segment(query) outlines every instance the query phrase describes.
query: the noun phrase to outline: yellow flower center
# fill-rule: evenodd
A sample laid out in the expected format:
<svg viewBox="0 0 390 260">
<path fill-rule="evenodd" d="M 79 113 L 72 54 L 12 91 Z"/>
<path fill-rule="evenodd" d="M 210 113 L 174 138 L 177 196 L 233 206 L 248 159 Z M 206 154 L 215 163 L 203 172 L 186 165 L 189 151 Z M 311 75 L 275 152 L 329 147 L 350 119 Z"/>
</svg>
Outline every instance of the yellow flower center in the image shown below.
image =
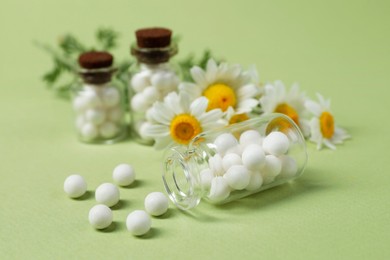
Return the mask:
<svg viewBox="0 0 390 260">
<path fill-rule="evenodd" d="M 328 139 L 332 137 L 334 133 L 334 119 L 332 115 L 328 112 L 326 112 L 326 111 L 322 113 L 320 117 L 320 123 L 321 131 L 323 136 Z"/>
<path fill-rule="evenodd" d="M 274 112 L 279 113 L 285 114 L 285 115 L 289 117 L 298 125 L 299 125 L 299 118 L 298 114 L 294 108 L 289 105 L 285 103 L 282 103 L 277 106 Z"/>
<path fill-rule="evenodd" d="M 217 83 L 217 84 L 210 85 L 203 93 L 203 97 L 204 95 L 208 100 L 209 101 L 207 111 L 214 109 L 219 108 L 223 111 L 226 111 L 229 106 L 235 107 L 236 103 L 236 96 L 232 88 L 226 85 L 221 83 Z"/>
<path fill-rule="evenodd" d="M 229 124 L 233 124 L 245 121 L 249 119 L 248 115 L 244 113 L 242 114 L 237 114 L 231 117 L 230 121 L 229 119 Z"/>
<path fill-rule="evenodd" d="M 171 120 L 170 133 L 171 137 L 177 142 L 181 144 L 188 144 L 190 140 L 203 131 L 202 130 L 202 129 L 199 122 L 196 118 L 189 114 L 180 114 L 173 118 L 172 122 Z"/>
</svg>

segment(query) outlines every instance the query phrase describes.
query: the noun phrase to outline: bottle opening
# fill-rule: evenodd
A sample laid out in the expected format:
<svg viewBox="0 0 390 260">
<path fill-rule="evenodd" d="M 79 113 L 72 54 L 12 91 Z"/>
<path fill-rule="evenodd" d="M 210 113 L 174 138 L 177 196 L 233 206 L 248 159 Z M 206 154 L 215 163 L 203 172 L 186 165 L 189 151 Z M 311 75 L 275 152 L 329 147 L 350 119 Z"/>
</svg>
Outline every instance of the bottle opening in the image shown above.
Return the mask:
<svg viewBox="0 0 390 260">
<path fill-rule="evenodd" d="M 173 148 L 168 156 L 166 156 L 165 165 L 163 176 L 163 180 L 165 188 L 170 198 L 177 207 L 183 210 L 187 210 L 196 206 L 197 206 L 200 200 L 200 196 L 197 194 L 195 173 L 191 171 L 190 158 L 184 154 L 177 150 L 180 148 Z"/>
</svg>

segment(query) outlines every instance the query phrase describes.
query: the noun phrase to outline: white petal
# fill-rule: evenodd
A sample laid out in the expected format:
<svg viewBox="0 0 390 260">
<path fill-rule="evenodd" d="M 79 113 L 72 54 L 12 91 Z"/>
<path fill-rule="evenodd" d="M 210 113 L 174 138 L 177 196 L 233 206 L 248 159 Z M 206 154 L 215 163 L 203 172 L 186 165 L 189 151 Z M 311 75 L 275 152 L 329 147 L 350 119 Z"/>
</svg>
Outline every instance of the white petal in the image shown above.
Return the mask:
<svg viewBox="0 0 390 260">
<path fill-rule="evenodd" d="M 198 118 L 202 125 L 205 124 L 212 122 L 216 122 L 223 117 L 223 113 L 221 109 L 214 109 L 205 113 Z"/>
<path fill-rule="evenodd" d="M 329 139 L 324 139 L 323 142 L 327 147 L 333 150 L 336 150 L 336 147 L 332 142 L 331 143 Z"/>
<path fill-rule="evenodd" d="M 238 97 L 238 99 L 244 99 L 251 98 L 255 96 L 259 93 L 259 91 L 255 84 L 248 84 L 243 86 L 238 89 L 237 89 L 236 93 Z"/>
<path fill-rule="evenodd" d="M 196 66 L 190 69 L 190 74 L 191 72 L 192 77 L 196 83 L 203 86 L 204 85 L 206 85 L 206 78 L 205 73 L 200 67 Z"/>
<path fill-rule="evenodd" d="M 160 150 L 165 149 L 170 146 L 173 142 L 173 141 L 170 136 L 166 136 L 166 137 L 159 138 L 155 140 L 154 148 L 157 150 Z"/>
<path fill-rule="evenodd" d="M 237 107 L 236 111 L 238 114 L 250 112 L 253 108 L 257 106 L 259 102 L 255 99 L 247 99 L 242 102 L 241 101 L 238 107 Z"/>
<path fill-rule="evenodd" d="M 311 113 L 316 116 L 319 117 L 321 115 L 322 111 L 321 105 L 316 102 L 311 100 L 306 100 L 305 104 L 304 104 L 306 109 Z"/>
<path fill-rule="evenodd" d="M 169 125 L 171 121 L 174 116 L 174 113 L 163 104 L 165 103 L 157 102 L 153 107 L 153 118 L 158 122 L 167 125 Z"/>
<path fill-rule="evenodd" d="M 144 129 L 143 136 L 148 137 L 154 138 L 168 136 L 169 134 L 169 128 L 168 126 L 152 124 L 153 125 L 147 125 Z"/>
<path fill-rule="evenodd" d="M 208 99 L 204 97 L 200 97 L 193 101 L 190 106 L 190 113 L 194 116 L 198 118 L 199 117 L 206 111 L 208 104 Z"/>
</svg>

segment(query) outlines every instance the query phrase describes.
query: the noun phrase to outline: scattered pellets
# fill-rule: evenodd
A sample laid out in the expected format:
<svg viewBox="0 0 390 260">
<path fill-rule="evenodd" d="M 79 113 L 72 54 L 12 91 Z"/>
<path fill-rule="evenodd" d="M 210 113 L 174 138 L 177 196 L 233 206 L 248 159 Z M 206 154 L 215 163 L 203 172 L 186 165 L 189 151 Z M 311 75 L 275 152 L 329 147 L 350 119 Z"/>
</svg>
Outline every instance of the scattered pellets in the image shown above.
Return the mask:
<svg viewBox="0 0 390 260">
<path fill-rule="evenodd" d="M 278 156 L 284 154 L 288 151 L 289 147 L 289 140 L 287 136 L 281 132 L 272 132 L 265 137 L 263 141 L 263 147 L 265 152 Z"/>
<path fill-rule="evenodd" d="M 99 204 L 100 205 L 96 205 L 90 209 L 89 214 L 89 221 L 92 226 L 97 229 L 103 229 L 107 227 L 112 224 L 113 219 L 113 215 L 111 209 L 105 205 Z"/>
<path fill-rule="evenodd" d="M 146 196 L 144 203 L 145 208 L 148 213 L 153 216 L 159 216 L 164 214 L 168 210 L 169 204 L 168 198 L 161 192 L 152 192 Z"/>
<path fill-rule="evenodd" d="M 85 193 L 87 189 L 87 185 L 83 177 L 79 175 L 75 174 L 67 177 L 64 183 L 64 190 L 67 194 L 68 196 L 72 198 L 76 198 L 81 196 Z"/>
<path fill-rule="evenodd" d="M 255 171 L 257 172 L 251 172 L 250 175 L 250 179 L 249 184 L 244 188 L 249 191 L 254 191 L 258 189 L 262 186 L 263 182 L 263 178 L 260 172 Z"/>
<path fill-rule="evenodd" d="M 261 145 L 261 136 L 259 132 L 255 130 L 247 130 L 240 135 L 239 141 L 240 145 L 244 146 L 244 147 L 249 145 L 252 144 L 257 144 Z"/>
<path fill-rule="evenodd" d="M 127 228 L 132 234 L 136 236 L 140 236 L 145 234 L 150 230 L 151 226 L 151 219 L 150 217 L 145 211 L 141 210 L 135 210 L 128 215 L 126 220 L 126 224 Z"/>
<path fill-rule="evenodd" d="M 222 160 L 222 165 L 224 170 L 227 171 L 231 166 L 236 165 L 242 165 L 241 155 L 240 157 L 238 154 L 233 153 L 229 153 L 225 155 Z"/>
<path fill-rule="evenodd" d="M 95 194 L 95 198 L 97 202 L 109 206 L 107 207 L 111 207 L 118 203 L 120 196 L 119 190 L 116 185 L 115 185 L 111 183 L 103 183 L 96 189 Z"/>
<path fill-rule="evenodd" d="M 133 183 L 136 177 L 135 172 L 132 166 L 128 164 L 120 164 L 114 168 L 112 176 L 114 181 L 119 185 L 122 186 L 127 186 Z"/>
</svg>

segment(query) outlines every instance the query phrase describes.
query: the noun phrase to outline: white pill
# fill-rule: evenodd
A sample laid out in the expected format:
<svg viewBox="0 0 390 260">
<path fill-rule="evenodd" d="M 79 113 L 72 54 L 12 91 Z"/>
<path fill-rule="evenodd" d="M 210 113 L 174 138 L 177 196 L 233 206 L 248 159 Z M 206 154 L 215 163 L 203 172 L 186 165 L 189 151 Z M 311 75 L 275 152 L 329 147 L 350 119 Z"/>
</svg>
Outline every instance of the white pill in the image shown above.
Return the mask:
<svg viewBox="0 0 390 260">
<path fill-rule="evenodd" d="M 111 209 L 105 205 L 99 204 L 100 205 L 96 205 L 90 209 L 89 214 L 89 221 L 92 226 L 97 229 L 103 229 L 111 225 L 111 224 L 113 220 L 113 215 Z"/>
<path fill-rule="evenodd" d="M 276 176 L 280 174 L 282 168 L 282 164 L 281 160 L 277 157 L 273 155 L 266 155 L 266 161 L 264 166 L 262 170 L 263 177 L 264 179 L 264 183 L 267 184 L 274 181 L 276 177 Z"/>
<path fill-rule="evenodd" d="M 251 144 L 253 145 L 248 145 L 244 150 L 242 154 L 242 159 L 244 167 L 245 166 L 250 170 L 254 171 L 259 170 L 262 168 L 265 163 L 265 154 L 261 146 L 256 144 Z"/>
<path fill-rule="evenodd" d="M 157 72 L 151 77 L 151 81 L 152 85 L 162 90 L 170 87 L 171 84 L 172 86 L 172 78 L 170 74 L 165 72 Z"/>
<path fill-rule="evenodd" d="M 107 117 L 110 121 L 114 122 L 118 122 L 122 120 L 123 112 L 121 108 L 119 107 L 115 107 L 111 109 L 107 112 Z"/>
<path fill-rule="evenodd" d="M 127 228 L 132 234 L 136 236 L 140 236 L 145 234 L 150 230 L 151 226 L 151 219 L 150 217 L 145 211 L 141 210 L 135 210 L 127 216 L 126 223 Z"/>
<path fill-rule="evenodd" d="M 203 169 L 200 173 L 200 178 L 201 184 L 203 189 L 208 190 L 209 190 L 211 186 L 211 182 L 214 177 L 214 175 L 211 169 L 207 168 L 205 169 Z"/>
<path fill-rule="evenodd" d="M 279 177 L 282 178 L 289 178 L 293 177 L 297 174 L 298 168 L 297 162 L 296 162 L 294 158 L 291 157 L 286 155 L 283 155 L 279 157 L 281 161 L 282 167 L 282 169 Z"/>
<path fill-rule="evenodd" d="M 229 185 L 226 180 L 226 179 L 220 176 L 213 178 L 211 185 L 210 192 L 208 196 L 209 199 L 214 202 L 220 202 L 226 199 L 230 194 L 230 189 Z"/>
<path fill-rule="evenodd" d="M 153 192 L 149 194 L 148 194 L 145 199 L 144 204 L 146 212 L 153 216 L 160 216 L 167 212 L 169 205 L 169 201 L 167 197 L 161 192 Z"/>
<path fill-rule="evenodd" d="M 255 130 L 247 130 L 240 135 L 239 141 L 240 145 L 241 145 L 245 147 L 251 144 L 261 144 L 261 136 L 259 132 Z"/>
<path fill-rule="evenodd" d="M 119 185 L 122 186 L 127 186 L 133 183 L 136 177 L 135 172 L 132 166 L 128 164 L 120 164 L 114 168 L 112 176 L 114 181 Z"/>
<path fill-rule="evenodd" d="M 80 132 L 83 138 L 88 139 L 86 140 L 91 140 L 96 138 L 97 136 L 98 138 L 98 130 L 96 126 L 95 126 L 91 123 L 86 123 L 81 127 Z"/>
<path fill-rule="evenodd" d="M 106 89 L 103 92 L 103 97 L 102 95 L 103 102 L 106 107 L 112 107 L 120 103 L 120 94 L 118 90 L 115 88 L 111 87 Z"/>
<path fill-rule="evenodd" d="M 131 85 L 133 89 L 137 92 L 141 92 L 146 87 L 151 85 L 150 78 L 150 72 L 148 71 L 143 71 L 134 75 L 131 80 Z"/>
<path fill-rule="evenodd" d="M 85 116 L 86 120 L 94 124 L 95 125 L 99 125 L 104 122 L 106 118 L 106 111 L 100 108 L 91 108 L 93 109 L 89 109 L 85 112 Z"/>
<path fill-rule="evenodd" d="M 147 100 L 145 99 L 143 94 L 142 93 L 138 93 L 132 97 L 131 102 L 131 106 L 134 111 L 139 112 L 145 111 L 149 108 L 149 104 Z"/>
<path fill-rule="evenodd" d="M 118 134 L 119 130 L 119 129 L 116 124 L 108 121 L 104 123 L 99 127 L 99 132 L 102 137 L 105 138 L 110 138 Z"/>
<path fill-rule="evenodd" d="M 233 148 L 231 147 L 237 146 L 238 142 L 237 140 L 232 134 L 228 133 L 225 133 L 220 135 L 215 139 L 214 143 L 216 146 L 216 150 L 222 155 L 224 155 L 228 149 Z"/>
<path fill-rule="evenodd" d="M 89 90 L 84 91 L 80 97 L 82 97 L 84 101 L 85 106 L 88 107 L 92 108 L 95 107 L 100 106 L 102 103 L 100 98 L 96 91 L 92 89 L 87 89 Z"/>
<path fill-rule="evenodd" d="M 272 132 L 265 137 L 263 141 L 263 148 L 265 152 L 278 156 L 284 154 L 288 151 L 289 147 L 289 141 L 288 137 L 284 134 L 280 132 Z"/>
<path fill-rule="evenodd" d="M 159 93 L 157 89 L 153 86 L 149 86 L 144 89 L 142 93 L 144 97 L 148 102 L 150 104 L 154 103 L 155 101 L 159 99 Z"/>
<path fill-rule="evenodd" d="M 263 182 L 263 178 L 259 171 L 255 171 L 257 172 L 251 172 L 250 174 L 250 178 L 249 183 L 246 187 L 245 189 L 249 191 L 253 191 L 257 190 L 262 186 Z"/>
<path fill-rule="evenodd" d="M 120 197 L 120 193 L 118 188 L 114 184 L 108 183 L 104 183 L 99 186 L 98 187 L 95 192 L 95 197 L 96 201 L 109 207 L 111 207 L 118 203 Z"/>
<path fill-rule="evenodd" d="M 237 145 L 232 147 L 228 149 L 227 150 L 225 153 L 225 154 L 234 153 L 241 156 L 243 151 L 244 147 L 239 144 Z"/>
<path fill-rule="evenodd" d="M 73 101 L 73 107 L 74 111 L 78 112 L 82 112 L 86 107 L 85 99 L 81 96 L 76 97 Z"/>
<path fill-rule="evenodd" d="M 224 173 L 223 165 L 222 163 L 222 159 L 221 155 L 217 154 L 214 155 L 214 156 L 209 159 L 209 166 L 211 170 L 212 170 L 214 174 L 218 176 L 222 176 Z"/>
<path fill-rule="evenodd" d="M 224 177 L 228 183 L 230 187 L 237 190 L 241 190 L 245 188 L 249 183 L 250 179 L 250 175 L 248 170 L 245 166 L 241 165 L 233 165 L 233 166 L 229 168 L 227 172 L 225 173 Z"/>
<path fill-rule="evenodd" d="M 84 195 L 87 189 L 87 185 L 83 177 L 79 175 L 75 174 L 73 175 L 71 175 L 66 178 L 64 184 L 64 190 L 67 194 L 68 196 L 72 198 L 76 198 L 81 196 Z"/>
<path fill-rule="evenodd" d="M 222 160 L 223 169 L 226 171 L 232 166 L 235 165 L 242 165 L 242 161 L 241 156 L 235 153 L 229 153 L 225 155 Z"/>
</svg>

